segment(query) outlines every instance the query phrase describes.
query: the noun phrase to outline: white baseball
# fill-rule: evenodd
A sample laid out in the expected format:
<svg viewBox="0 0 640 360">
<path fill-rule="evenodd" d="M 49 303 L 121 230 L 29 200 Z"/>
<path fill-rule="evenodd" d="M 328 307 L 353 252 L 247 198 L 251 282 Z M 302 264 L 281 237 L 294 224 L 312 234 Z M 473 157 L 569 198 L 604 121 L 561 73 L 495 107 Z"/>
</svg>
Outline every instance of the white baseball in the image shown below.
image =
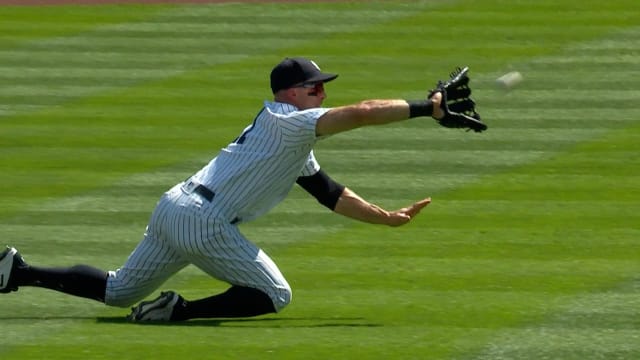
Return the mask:
<svg viewBox="0 0 640 360">
<path fill-rule="evenodd" d="M 516 86 L 523 81 L 523 77 L 521 73 L 517 71 L 513 71 L 503 75 L 496 79 L 496 84 L 500 87 L 506 90 L 510 90 Z"/>
</svg>

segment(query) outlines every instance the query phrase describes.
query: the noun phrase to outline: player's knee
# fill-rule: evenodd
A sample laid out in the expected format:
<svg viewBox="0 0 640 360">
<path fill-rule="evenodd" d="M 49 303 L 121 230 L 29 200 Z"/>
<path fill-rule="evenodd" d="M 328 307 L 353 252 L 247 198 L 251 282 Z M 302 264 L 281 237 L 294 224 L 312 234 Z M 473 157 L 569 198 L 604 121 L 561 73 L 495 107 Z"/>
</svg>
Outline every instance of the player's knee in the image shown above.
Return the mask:
<svg viewBox="0 0 640 360">
<path fill-rule="evenodd" d="M 145 297 L 145 294 L 131 293 L 120 291 L 109 291 L 109 288 L 105 295 L 105 304 L 109 306 L 118 307 L 129 307 L 134 305 Z"/>
<path fill-rule="evenodd" d="M 108 286 L 105 295 L 105 299 L 104 301 L 106 305 L 116 307 L 130 307 L 136 303 L 144 297 L 136 293 L 129 292 L 124 289 L 111 287 Z"/>
<path fill-rule="evenodd" d="M 143 287 L 127 287 L 123 282 L 121 278 L 117 276 L 117 272 L 110 271 L 107 281 L 107 288 L 105 294 L 105 304 L 110 306 L 119 307 L 130 307 L 146 297 L 153 289 L 149 290 Z"/>
<path fill-rule="evenodd" d="M 109 306 L 125 308 L 126 307 L 130 307 L 137 303 L 139 301 L 136 299 L 125 297 L 109 297 L 108 295 L 105 299 L 105 304 Z"/>
</svg>

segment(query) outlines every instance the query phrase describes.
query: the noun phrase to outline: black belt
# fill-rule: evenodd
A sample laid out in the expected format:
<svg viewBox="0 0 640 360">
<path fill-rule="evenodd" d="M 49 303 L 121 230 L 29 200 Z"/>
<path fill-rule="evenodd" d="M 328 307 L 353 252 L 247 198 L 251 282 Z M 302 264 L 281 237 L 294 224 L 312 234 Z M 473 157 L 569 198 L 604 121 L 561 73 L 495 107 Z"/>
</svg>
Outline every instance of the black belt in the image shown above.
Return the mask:
<svg viewBox="0 0 640 360">
<path fill-rule="evenodd" d="M 214 199 L 215 195 L 215 193 L 203 185 L 201 184 L 197 186 L 196 186 L 193 192 L 198 194 L 210 202 Z"/>
</svg>

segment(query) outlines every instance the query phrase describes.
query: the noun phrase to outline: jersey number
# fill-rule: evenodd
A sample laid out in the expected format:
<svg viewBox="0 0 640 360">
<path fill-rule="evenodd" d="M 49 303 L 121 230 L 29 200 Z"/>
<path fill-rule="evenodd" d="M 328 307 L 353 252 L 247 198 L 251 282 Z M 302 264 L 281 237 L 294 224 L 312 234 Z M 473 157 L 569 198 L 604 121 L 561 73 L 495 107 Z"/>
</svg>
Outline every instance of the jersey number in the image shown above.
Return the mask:
<svg viewBox="0 0 640 360">
<path fill-rule="evenodd" d="M 253 129 L 258 118 L 263 111 L 265 111 L 265 108 L 262 108 L 258 114 L 254 119 L 253 123 L 243 131 L 241 135 L 234 140 L 233 143 L 238 144 L 243 144 L 245 140 L 248 133 L 253 130 Z"/>
<path fill-rule="evenodd" d="M 245 129 L 240 136 L 236 138 L 233 142 L 233 143 L 238 144 L 243 144 L 245 140 L 248 133 L 254 128 L 254 124 L 252 124 L 252 125 Z"/>
</svg>

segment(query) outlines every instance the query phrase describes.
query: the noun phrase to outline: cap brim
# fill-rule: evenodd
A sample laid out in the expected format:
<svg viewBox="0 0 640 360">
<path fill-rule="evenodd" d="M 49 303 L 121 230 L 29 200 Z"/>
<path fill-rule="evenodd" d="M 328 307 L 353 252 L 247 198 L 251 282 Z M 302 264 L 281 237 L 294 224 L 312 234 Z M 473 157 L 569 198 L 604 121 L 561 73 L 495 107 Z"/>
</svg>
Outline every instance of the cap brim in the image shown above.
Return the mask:
<svg viewBox="0 0 640 360">
<path fill-rule="evenodd" d="M 304 83 L 312 83 L 325 82 L 325 83 L 333 80 L 337 78 L 339 74 L 335 74 L 321 73 L 306 80 Z"/>
</svg>

